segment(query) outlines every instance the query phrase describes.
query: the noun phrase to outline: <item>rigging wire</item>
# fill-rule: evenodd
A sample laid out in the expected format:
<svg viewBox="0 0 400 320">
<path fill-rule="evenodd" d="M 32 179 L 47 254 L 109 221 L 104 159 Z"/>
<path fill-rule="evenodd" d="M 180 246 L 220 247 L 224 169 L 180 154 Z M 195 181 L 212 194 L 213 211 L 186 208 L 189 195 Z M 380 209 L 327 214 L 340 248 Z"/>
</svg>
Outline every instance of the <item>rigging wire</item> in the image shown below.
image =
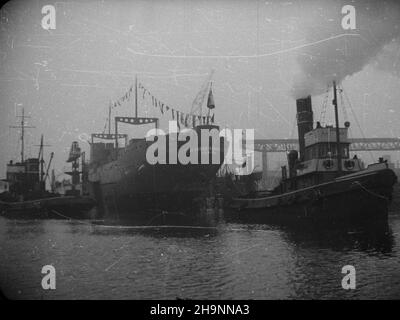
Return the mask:
<svg viewBox="0 0 400 320">
<path fill-rule="evenodd" d="M 343 94 L 347 101 L 350 109 L 352 113 L 358 127 L 360 131 L 363 138 L 364 139 L 366 139 L 366 137 L 359 122 L 355 112 L 353 108 L 349 98 L 342 85 L 342 90 Z M 372 150 L 368 150 L 368 152 L 371 158 L 372 162 L 374 162 L 374 158 L 371 151 Z"/>
<path fill-rule="evenodd" d="M 289 138 L 293 138 L 296 126 L 297 118 L 297 114 L 296 114 L 292 123 L 292 127 L 289 133 Z"/>
<path fill-rule="evenodd" d="M 325 120 L 327 106 L 327 102 L 329 97 L 329 86 L 328 86 L 326 91 L 322 106 L 320 117 L 320 121 L 322 126 L 326 125 Z"/>
<path fill-rule="evenodd" d="M 108 118 L 106 118 L 103 130 L 103 132 L 101 133 L 105 134 L 107 126 L 108 120 Z"/>
<path fill-rule="evenodd" d="M 344 91 L 342 86 L 339 86 L 338 89 L 339 89 L 340 97 L 340 102 L 343 112 L 344 116 L 344 120 L 347 121 L 348 121 L 348 116 L 344 101 L 343 95 L 343 91 Z"/>
</svg>

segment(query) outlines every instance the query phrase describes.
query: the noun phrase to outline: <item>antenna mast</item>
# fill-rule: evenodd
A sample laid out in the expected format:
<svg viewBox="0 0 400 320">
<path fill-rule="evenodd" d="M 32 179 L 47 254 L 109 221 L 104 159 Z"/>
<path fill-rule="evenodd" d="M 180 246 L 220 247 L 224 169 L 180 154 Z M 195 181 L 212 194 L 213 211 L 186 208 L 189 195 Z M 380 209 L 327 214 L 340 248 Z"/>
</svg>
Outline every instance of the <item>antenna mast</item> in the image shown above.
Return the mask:
<svg viewBox="0 0 400 320">
<path fill-rule="evenodd" d="M 111 134 L 111 103 L 109 106 L 108 124 L 108 134 Z"/>
<path fill-rule="evenodd" d="M 24 108 L 22 108 L 22 115 L 16 117 L 21 118 L 20 126 L 10 126 L 10 128 L 20 128 L 21 130 L 21 138 L 20 136 L 21 144 L 21 163 L 25 162 L 24 161 L 24 134 L 25 128 L 36 128 L 33 126 L 26 126 L 25 123 L 25 118 L 30 118 L 29 116 L 25 116 L 24 112 Z"/>
<path fill-rule="evenodd" d="M 333 101 L 335 113 L 336 133 L 336 140 L 337 148 L 336 146 L 337 151 L 338 171 L 339 175 L 341 174 L 342 170 L 342 157 L 340 143 L 340 133 L 339 126 L 338 111 L 337 98 L 337 94 L 336 81 L 333 81 L 334 98 Z"/>
<path fill-rule="evenodd" d="M 138 87 L 137 79 L 137 75 L 135 75 L 135 116 L 137 119 L 138 115 L 138 106 L 137 99 L 138 101 L 137 96 L 137 85 Z"/>
</svg>

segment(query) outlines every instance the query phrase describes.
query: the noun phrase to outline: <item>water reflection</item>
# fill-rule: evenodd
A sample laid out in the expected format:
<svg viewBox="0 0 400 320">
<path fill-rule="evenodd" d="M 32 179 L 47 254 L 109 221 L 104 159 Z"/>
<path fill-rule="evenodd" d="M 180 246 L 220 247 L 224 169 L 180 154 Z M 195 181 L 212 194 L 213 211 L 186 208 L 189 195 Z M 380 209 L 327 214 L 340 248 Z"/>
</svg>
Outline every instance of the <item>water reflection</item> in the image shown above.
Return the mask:
<svg viewBox="0 0 400 320">
<path fill-rule="evenodd" d="M 5 225 L 4 235 L 10 239 L 18 239 L 22 236 L 27 236 L 30 234 L 35 235 L 33 234 L 39 235 L 44 233 L 45 229 L 43 225 L 45 222 L 45 220 L 25 220 L 27 219 L 19 220 L 14 220 L 4 219 Z"/>
<path fill-rule="evenodd" d="M 374 254 L 378 253 L 385 254 L 390 254 L 393 248 L 394 240 L 392 232 L 387 222 L 382 222 L 378 224 L 372 224 L 354 227 L 350 226 L 335 226 L 328 228 L 316 228 L 312 226 L 303 226 L 302 228 L 290 227 L 283 228 L 287 240 L 292 244 L 309 248 L 329 249 L 343 252 L 353 250 Z"/>
<path fill-rule="evenodd" d="M 178 298 L 201 299 L 272 299 L 357 298 L 398 297 L 400 284 L 399 263 L 400 248 L 398 242 L 400 231 L 400 216 L 391 219 L 387 222 L 354 226 L 298 223 L 289 225 L 284 224 L 236 223 L 219 221 L 215 226 L 201 225 L 161 226 L 139 225 L 132 222 L 112 221 L 66 221 L 56 220 L 16 221 L 0 219 L 0 258 L 0 283 L 6 295 L 13 298 L 87 298 L 150 299 L 159 298 L 174 299 Z M 51 263 L 56 266 L 58 274 L 58 287 L 55 293 L 44 293 L 40 286 L 41 266 Z M 353 265 L 357 268 L 358 286 L 356 291 L 351 292 L 341 289 L 341 268 L 348 264 Z"/>
<path fill-rule="evenodd" d="M 295 224 L 270 223 L 265 225 L 283 231 L 282 235 L 288 242 L 295 246 L 300 246 L 310 248 L 329 249 L 337 251 L 342 251 L 357 250 L 373 254 L 379 253 L 384 254 L 391 254 L 394 244 L 394 238 L 393 233 L 387 221 L 382 220 L 373 222 L 354 225 L 350 224 L 328 224 L 303 222 L 299 221 Z M 263 225 L 257 224 L 252 225 L 262 229 Z"/>
<path fill-rule="evenodd" d="M 218 234 L 219 227 L 195 226 L 176 226 L 172 225 L 148 226 L 144 226 L 136 225 L 138 226 L 129 225 L 95 224 L 91 226 L 90 233 L 94 235 L 101 235 L 105 236 L 116 235 L 135 235 L 139 234 L 145 236 L 157 238 L 167 238 L 171 237 L 178 238 L 183 238 L 187 237 L 192 238 L 214 236 Z"/>
</svg>

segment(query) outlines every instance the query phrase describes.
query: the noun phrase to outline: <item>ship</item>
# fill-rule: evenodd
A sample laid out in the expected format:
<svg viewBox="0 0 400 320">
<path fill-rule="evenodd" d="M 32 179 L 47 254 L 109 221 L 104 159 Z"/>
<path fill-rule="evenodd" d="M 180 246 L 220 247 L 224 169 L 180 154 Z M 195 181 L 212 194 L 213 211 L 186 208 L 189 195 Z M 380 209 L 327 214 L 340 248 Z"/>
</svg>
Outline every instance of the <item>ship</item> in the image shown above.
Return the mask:
<svg viewBox="0 0 400 320">
<path fill-rule="evenodd" d="M 49 171 L 54 155 L 52 151 L 46 168 L 44 157 L 44 136 L 41 137 L 38 156 L 26 158 L 24 153 L 25 133 L 25 128 L 34 128 L 31 126 L 27 126 L 25 120 L 27 117 L 22 108 L 21 122 L 19 126 L 12 126 L 12 128 L 17 128 L 21 129 L 21 152 L 20 161 L 16 161 L 10 160 L 6 169 L 6 178 L 1 180 L 2 184 L 2 191 L 0 194 L 0 215 L 5 217 L 14 219 L 19 218 L 38 219 L 45 218 L 60 219 L 81 218 L 85 216 L 86 212 L 95 206 L 95 202 L 92 198 L 75 193 L 71 193 L 64 196 L 46 189 L 46 182 L 49 178 Z"/>
<path fill-rule="evenodd" d="M 135 116 L 114 116 L 114 133 L 111 132 L 111 108 L 109 108 L 109 116 L 108 133 L 91 133 L 88 181 L 88 190 L 98 203 L 98 216 L 104 218 L 143 218 L 148 221 L 161 212 L 180 213 L 196 207 L 199 201 L 210 192 L 211 184 L 224 160 L 224 138 L 219 135 L 219 126 L 208 120 L 185 129 L 196 133 L 198 139 L 195 152 L 198 163 L 183 163 L 179 158 L 179 151 L 188 140 L 181 141 L 176 137 L 182 131 L 168 132 L 165 136 L 165 150 L 158 150 L 158 152 L 165 152 L 168 163 L 151 163 L 146 156 L 148 150 L 163 134 L 157 134 L 159 127 L 159 118 L 153 117 L 142 117 L 138 115 L 138 105 L 137 98 L 138 82 L 135 78 Z M 129 138 L 127 134 L 119 133 L 119 123 L 137 126 L 153 126 L 156 133 L 152 141 L 143 136 Z M 205 149 L 201 134 L 205 132 L 211 135 L 217 133 L 217 144 L 210 143 Z M 211 161 L 216 153 L 219 154 L 218 161 Z M 169 146 L 176 143 L 176 148 L 171 151 Z M 205 158 L 209 158 L 208 163 L 201 162 Z M 175 162 L 168 161 L 176 158 Z"/>
<path fill-rule="evenodd" d="M 299 150 L 292 150 L 287 153 L 287 165 L 281 168 L 281 181 L 274 189 L 233 198 L 229 206 L 239 217 L 249 219 L 275 221 L 301 221 L 305 220 L 337 222 L 347 221 L 354 222 L 388 219 L 388 207 L 392 198 L 393 186 L 397 181 L 397 177 L 386 161 L 380 158 L 378 162 L 365 166 L 361 159 L 356 155 L 350 157 L 349 149 L 348 130 L 351 124 L 346 120 L 344 127 L 340 127 L 338 117 L 337 83 L 333 82 L 333 102 L 335 117 L 335 126 L 331 125 L 322 126 L 319 121 L 314 126 L 311 96 L 304 97 L 296 100 Z"/>
</svg>

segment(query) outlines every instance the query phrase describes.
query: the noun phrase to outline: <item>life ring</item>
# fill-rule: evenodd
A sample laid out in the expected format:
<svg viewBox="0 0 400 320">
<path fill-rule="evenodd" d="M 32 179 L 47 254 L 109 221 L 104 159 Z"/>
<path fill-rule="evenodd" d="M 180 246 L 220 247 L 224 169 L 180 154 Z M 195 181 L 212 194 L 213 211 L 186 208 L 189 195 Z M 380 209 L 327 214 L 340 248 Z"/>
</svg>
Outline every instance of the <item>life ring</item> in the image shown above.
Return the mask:
<svg viewBox="0 0 400 320">
<path fill-rule="evenodd" d="M 328 169 L 332 169 L 334 164 L 333 160 L 329 159 L 328 160 L 324 160 L 323 163 L 324 168 L 330 170 Z"/>
<path fill-rule="evenodd" d="M 351 160 L 346 160 L 344 163 L 346 169 L 350 170 L 354 169 L 355 165 L 355 162 Z"/>
</svg>

